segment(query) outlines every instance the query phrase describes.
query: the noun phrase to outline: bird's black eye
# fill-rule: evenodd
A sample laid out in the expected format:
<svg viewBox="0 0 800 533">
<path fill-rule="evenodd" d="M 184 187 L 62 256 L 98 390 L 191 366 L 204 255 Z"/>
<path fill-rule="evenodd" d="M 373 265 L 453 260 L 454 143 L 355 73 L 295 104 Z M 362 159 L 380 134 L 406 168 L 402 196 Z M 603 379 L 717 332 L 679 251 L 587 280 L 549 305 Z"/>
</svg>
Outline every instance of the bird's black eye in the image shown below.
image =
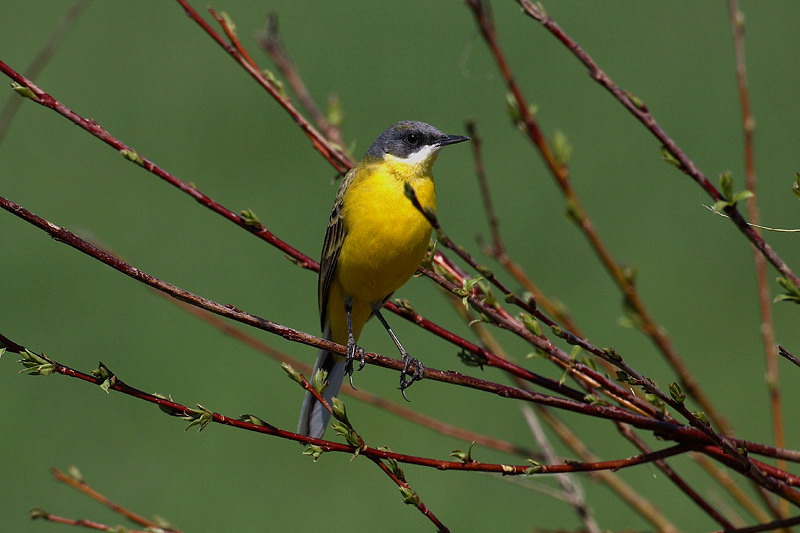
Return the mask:
<svg viewBox="0 0 800 533">
<path fill-rule="evenodd" d="M 420 135 L 414 132 L 407 132 L 404 137 L 404 140 L 409 144 L 413 146 L 415 146 L 419 144 L 421 139 Z"/>
</svg>

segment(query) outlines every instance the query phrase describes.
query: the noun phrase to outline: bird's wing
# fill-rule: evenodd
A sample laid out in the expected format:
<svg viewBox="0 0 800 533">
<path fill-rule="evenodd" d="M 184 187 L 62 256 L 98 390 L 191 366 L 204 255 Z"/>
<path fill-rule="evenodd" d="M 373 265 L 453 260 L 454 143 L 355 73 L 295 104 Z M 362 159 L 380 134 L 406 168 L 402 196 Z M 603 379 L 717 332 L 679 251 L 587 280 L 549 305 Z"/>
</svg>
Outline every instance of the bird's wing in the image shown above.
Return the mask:
<svg viewBox="0 0 800 533">
<path fill-rule="evenodd" d="M 336 269 L 338 257 L 345 239 L 347 231 L 342 213 L 344 204 L 344 196 L 347 189 L 354 178 L 356 171 L 355 167 L 347 173 L 340 187 L 331 213 L 324 240 L 320 263 L 318 286 L 319 310 L 320 314 L 321 328 L 326 329 L 328 299 L 331 285 Z"/>
</svg>

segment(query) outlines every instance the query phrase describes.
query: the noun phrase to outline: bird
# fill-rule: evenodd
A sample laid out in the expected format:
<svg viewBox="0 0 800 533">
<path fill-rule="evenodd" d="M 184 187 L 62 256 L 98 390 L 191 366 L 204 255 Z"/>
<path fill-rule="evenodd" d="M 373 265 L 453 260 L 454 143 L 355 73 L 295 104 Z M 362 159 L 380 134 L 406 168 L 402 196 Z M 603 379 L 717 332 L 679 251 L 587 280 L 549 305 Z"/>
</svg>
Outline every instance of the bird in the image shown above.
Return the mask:
<svg viewBox="0 0 800 533">
<path fill-rule="evenodd" d="M 424 367 L 404 349 L 380 311 L 391 295 L 411 278 L 426 255 L 433 227 L 419 209 L 435 211 L 436 197 L 432 167 L 441 149 L 445 146 L 471 140 L 466 136 L 446 134 L 427 123 L 416 121 L 400 121 L 386 128 L 371 145 L 364 156 L 345 176 L 338 190 L 325 234 L 318 277 L 318 298 L 321 327 L 326 339 L 346 346 L 346 356 L 323 349 L 319 352 L 314 369 L 327 371 L 327 385 L 322 395 L 328 403 L 337 395 L 346 374 L 352 378 L 354 360 L 360 360 L 359 371 L 364 365 L 364 350 L 357 343 L 363 327 L 373 315 L 378 318 L 400 351 L 404 365 L 400 378 L 400 388 L 405 398 L 405 389 L 423 376 Z M 315 438 L 322 438 L 331 415 L 312 393 L 306 392 L 298 424 L 298 433 Z"/>
</svg>

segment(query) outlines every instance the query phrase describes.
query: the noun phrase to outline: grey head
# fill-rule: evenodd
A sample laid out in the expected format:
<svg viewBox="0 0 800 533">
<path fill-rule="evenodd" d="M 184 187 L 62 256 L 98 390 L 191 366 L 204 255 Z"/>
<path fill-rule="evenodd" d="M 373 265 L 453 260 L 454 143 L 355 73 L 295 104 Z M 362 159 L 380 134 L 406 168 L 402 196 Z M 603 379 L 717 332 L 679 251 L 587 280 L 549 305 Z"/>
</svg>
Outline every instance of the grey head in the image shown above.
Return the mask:
<svg viewBox="0 0 800 533">
<path fill-rule="evenodd" d="M 367 156 L 378 158 L 383 158 L 389 155 L 399 159 L 411 162 L 418 160 L 424 160 L 436 153 L 444 146 L 469 140 L 470 137 L 446 134 L 429 124 L 417 121 L 402 121 L 394 124 L 382 132 L 367 151 Z"/>
</svg>

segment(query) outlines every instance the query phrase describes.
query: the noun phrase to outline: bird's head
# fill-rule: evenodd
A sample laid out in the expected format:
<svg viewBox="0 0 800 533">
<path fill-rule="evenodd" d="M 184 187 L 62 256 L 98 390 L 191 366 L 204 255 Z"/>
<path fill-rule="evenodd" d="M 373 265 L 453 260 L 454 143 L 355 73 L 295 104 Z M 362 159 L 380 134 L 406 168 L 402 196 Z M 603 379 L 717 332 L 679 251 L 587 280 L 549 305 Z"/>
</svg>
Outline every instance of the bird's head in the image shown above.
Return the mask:
<svg viewBox="0 0 800 533">
<path fill-rule="evenodd" d="M 391 126 L 381 133 L 367 152 L 367 156 L 396 163 L 404 164 L 423 170 L 429 170 L 436 158 L 440 149 L 444 146 L 470 140 L 467 136 L 445 134 L 436 128 L 426 123 L 415 121 L 401 121 Z"/>
</svg>

